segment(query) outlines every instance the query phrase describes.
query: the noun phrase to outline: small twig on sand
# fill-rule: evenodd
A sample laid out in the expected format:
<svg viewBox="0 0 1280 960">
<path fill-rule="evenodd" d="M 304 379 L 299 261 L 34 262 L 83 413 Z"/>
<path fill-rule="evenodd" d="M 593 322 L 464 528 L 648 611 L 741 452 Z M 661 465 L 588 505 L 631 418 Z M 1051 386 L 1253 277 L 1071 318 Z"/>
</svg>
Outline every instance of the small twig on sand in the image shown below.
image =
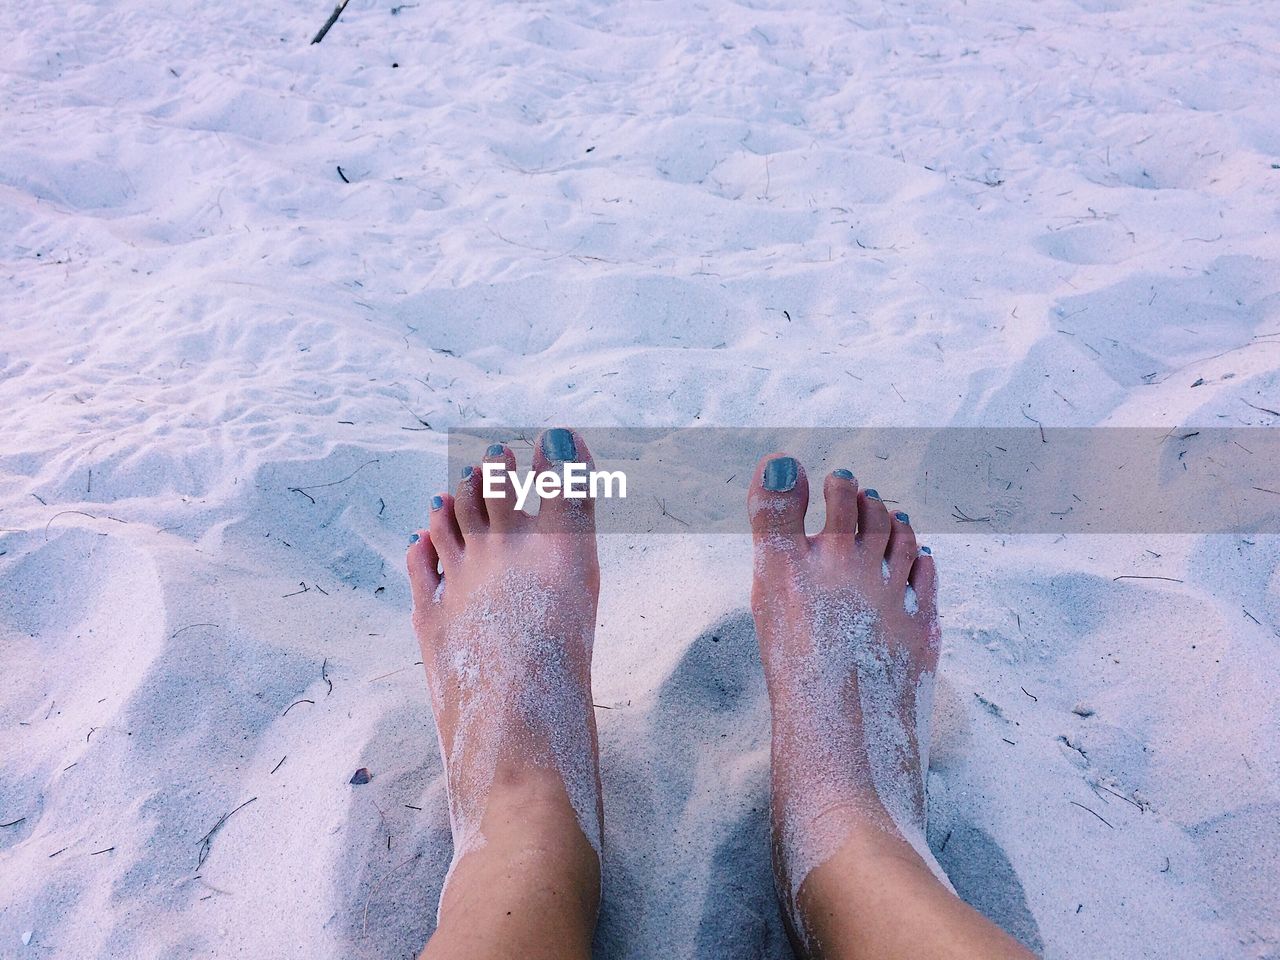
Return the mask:
<svg viewBox="0 0 1280 960">
<path fill-rule="evenodd" d="M 394 675 L 409 669 L 413 666 L 420 665 L 416 663 L 408 666 L 397 669 L 370 679 L 366 682 L 370 683 L 378 681 Z"/>
<path fill-rule="evenodd" d="M 241 804 L 228 813 L 222 815 L 214 825 L 199 842 L 200 846 L 197 869 L 202 865 L 210 854 L 212 840 L 217 831 L 237 812 L 256 800 L 255 796 Z"/>
<path fill-rule="evenodd" d="M 958 522 L 967 523 L 988 522 L 992 521 L 990 516 L 978 517 L 972 517 L 965 514 L 957 505 L 953 505 L 953 517 Z"/>
<path fill-rule="evenodd" d="M 664 500 L 661 500 L 654 496 L 655 502 L 659 505 L 662 516 L 667 517 L 687 527 L 690 523 L 680 518 L 675 516 L 668 511 Z"/>
<path fill-rule="evenodd" d="M 316 704 L 314 700 L 304 698 L 293 702 L 283 711 L 282 716 L 286 715 L 293 707 L 303 703 L 309 703 L 313 705 Z"/>
<path fill-rule="evenodd" d="M 287 489 L 291 492 L 297 492 L 302 494 L 315 503 L 315 499 L 306 491 L 337 485 L 343 483 L 349 480 L 370 464 L 381 462 L 376 458 L 365 462 L 358 467 L 351 473 L 341 479 L 329 482 L 304 486 L 292 486 Z"/>
<path fill-rule="evenodd" d="M 420 857 L 422 853 L 417 853 L 398 864 L 371 885 L 364 907 L 361 936 L 367 935 L 368 915 L 370 905 L 374 895 L 385 881 L 402 868 Z"/>
<path fill-rule="evenodd" d="M 1142 804 L 1099 783 L 1094 785 L 1098 788 L 1138 808 L 1141 812 L 1145 813 L 1145 809 Z"/>
<path fill-rule="evenodd" d="M 1023 417 L 1036 424 L 1039 429 L 1040 437 L 1042 443 L 1047 443 L 1047 439 L 1045 433 L 1042 422 L 1030 416 L 1024 411 L 1022 412 Z"/>
<path fill-rule="evenodd" d="M 49 537 L 49 530 L 52 522 L 62 515 L 75 514 L 87 517 L 91 519 L 98 519 L 94 515 L 78 510 L 66 510 L 58 513 L 51 517 L 46 525 L 45 536 L 46 542 Z"/>
<path fill-rule="evenodd" d="M 1122 575 L 1113 578 L 1113 582 L 1125 579 L 1133 579 L 1160 580 L 1178 583 L 1183 583 L 1183 580 L 1175 578 L 1160 576 L 1128 575 Z"/>
<path fill-rule="evenodd" d="M 347 6 L 349 0 L 340 0 L 340 1 L 326 22 L 312 40 L 311 44 L 317 44 L 321 42 L 331 28 L 337 21 Z"/>
<path fill-rule="evenodd" d="M 1280 417 L 1280 411 L 1256 405 L 1246 400 L 1242 400 L 1242 402 L 1254 409 L 1268 414 L 1274 416 Z"/>
<path fill-rule="evenodd" d="M 1088 807 L 1075 801 L 1070 801 L 1068 802 L 1090 813 L 1110 828 L 1114 829 L 1114 826 L 1099 814 Z"/>
<path fill-rule="evenodd" d="M 425 429 L 431 429 L 431 425 L 426 419 L 414 412 L 412 408 L 402 400 L 398 400 L 403 408 Z M 418 428 L 402 428 L 405 429 L 414 430 Z"/>
<path fill-rule="evenodd" d="M 0 828 L 9 827 L 14 826 L 25 821 L 26 817 L 22 817 L 12 821 L 5 823 L 0 824 Z"/>
<path fill-rule="evenodd" d="M 195 623 L 187 625 L 177 630 L 169 636 L 168 640 L 171 641 L 179 635 L 187 630 L 199 627 L 208 627 L 219 628 L 220 625 L 208 622 L 204 622 L 200 623 Z"/>
</svg>

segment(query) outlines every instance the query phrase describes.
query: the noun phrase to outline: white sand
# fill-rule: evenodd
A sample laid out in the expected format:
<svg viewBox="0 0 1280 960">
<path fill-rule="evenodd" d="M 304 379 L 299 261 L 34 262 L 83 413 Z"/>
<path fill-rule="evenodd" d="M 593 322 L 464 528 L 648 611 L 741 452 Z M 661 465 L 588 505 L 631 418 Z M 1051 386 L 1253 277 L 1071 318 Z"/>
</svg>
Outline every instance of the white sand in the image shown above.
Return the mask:
<svg viewBox="0 0 1280 960">
<path fill-rule="evenodd" d="M 1280 125 L 1276 4 L 1078 2 L 830 4 L 406 4 L 355 1 L 321 46 L 307 45 L 328 4 L 101 2 L 9 7 L 0 52 L 0 824 L 0 957 L 410 957 L 430 933 L 450 848 L 443 781 L 409 618 L 402 549 L 443 476 L 449 424 L 791 425 L 1080 425 L 1275 424 L 1280 396 Z M 930 843 L 961 894 L 1050 957 L 1277 958 L 1280 824 L 1276 537 L 991 537 L 960 527 L 924 533 L 943 570 L 944 647 L 932 757 Z M 767 710 L 747 607 L 751 559 L 745 538 L 606 537 L 595 678 L 608 820 L 599 957 L 785 957 L 766 857 Z M 874 464 L 847 464 L 874 486 Z"/>
</svg>

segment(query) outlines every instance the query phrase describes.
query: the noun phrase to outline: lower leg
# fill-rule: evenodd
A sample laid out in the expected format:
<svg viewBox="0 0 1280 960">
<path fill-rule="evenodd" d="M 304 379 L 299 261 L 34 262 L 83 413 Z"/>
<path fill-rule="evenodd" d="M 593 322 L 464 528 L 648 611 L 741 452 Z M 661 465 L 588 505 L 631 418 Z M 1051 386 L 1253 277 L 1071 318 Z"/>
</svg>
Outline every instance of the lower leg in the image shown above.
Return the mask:
<svg viewBox="0 0 1280 960">
<path fill-rule="evenodd" d="M 455 855 L 439 904 L 437 929 L 423 953 L 423 958 L 588 958 L 599 902 L 602 823 L 596 735 L 591 693 L 591 658 L 599 579 L 590 502 L 548 499 L 536 519 L 515 510 L 511 499 L 482 499 L 479 469 L 467 469 L 454 497 L 441 494 L 432 500 L 430 530 L 416 534 L 407 555 L 414 605 L 414 625 L 422 649 L 447 785 Z M 553 429 L 535 449 L 534 469 L 547 470 L 554 461 L 590 462 L 578 435 Z M 514 454 L 504 445 L 493 445 L 485 458 L 515 468 Z"/>
<path fill-rule="evenodd" d="M 901 834 L 855 815 L 842 825 L 843 839 L 829 858 L 811 869 L 799 887 L 795 909 L 803 924 L 803 937 L 797 937 L 797 945 L 805 957 L 915 960 L 972 958 L 1021 960 L 1030 956 L 1022 946 L 958 898 L 945 886 L 920 854 Z"/>
<path fill-rule="evenodd" d="M 482 958 L 588 958 L 599 900 L 600 869 L 597 854 L 580 828 L 568 796 L 557 775 L 535 770 L 505 776 L 491 788 L 488 804 L 480 825 L 485 841 L 457 859 L 441 898 L 436 932 L 422 955 L 423 960 L 451 957 Z"/>
</svg>

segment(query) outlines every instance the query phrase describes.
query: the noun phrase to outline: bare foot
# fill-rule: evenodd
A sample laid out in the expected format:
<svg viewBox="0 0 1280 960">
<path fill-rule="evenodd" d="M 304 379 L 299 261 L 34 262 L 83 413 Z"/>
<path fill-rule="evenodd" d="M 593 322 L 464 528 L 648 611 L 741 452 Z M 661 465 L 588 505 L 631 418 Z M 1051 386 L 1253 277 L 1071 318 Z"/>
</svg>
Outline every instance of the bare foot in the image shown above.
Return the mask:
<svg viewBox="0 0 1280 960">
<path fill-rule="evenodd" d="M 583 836 L 598 858 L 602 837 L 596 734 L 590 692 L 590 670 L 599 581 L 591 500 L 545 499 L 536 518 L 514 509 L 513 499 L 483 499 L 479 464 L 467 469 L 454 495 L 433 496 L 429 532 L 419 531 L 407 554 L 414 606 L 413 623 L 421 647 L 447 780 L 454 848 L 452 878 L 464 856 L 493 840 L 495 830 L 514 831 L 536 820 L 536 808 L 568 804 Z M 563 462 L 591 463 L 586 445 L 575 432 L 548 429 L 535 443 L 534 470 L 556 469 Z M 484 459 L 516 469 L 515 455 L 504 445 L 493 445 Z M 540 836 L 532 843 L 545 851 L 548 841 Z M 498 817 L 515 817 L 500 825 Z"/>
<path fill-rule="evenodd" d="M 827 524 L 819 536 L 807 537 L 803 525 L 810 489 L 803 469 L 795 459 L 778 453 L 763 459 L 755 472 L 748 503 L 755 544 L 755 568 L 752 605 L 772 709 L 772 778 L 775 870 L 780 893 L 795 925 L 799 888 L 809 873 L 833 856 L 854 830 L 869 828 L 906 839 L 927 863 L 931 861 L 924 839 L 928 728 L 939 645 L 934 564 L 927 547 L 918 547 L 906 513 L 890 513 L 874 490 L 861 491 L 849 470 L 838 470 L 824 478 Z"/>
</svg>

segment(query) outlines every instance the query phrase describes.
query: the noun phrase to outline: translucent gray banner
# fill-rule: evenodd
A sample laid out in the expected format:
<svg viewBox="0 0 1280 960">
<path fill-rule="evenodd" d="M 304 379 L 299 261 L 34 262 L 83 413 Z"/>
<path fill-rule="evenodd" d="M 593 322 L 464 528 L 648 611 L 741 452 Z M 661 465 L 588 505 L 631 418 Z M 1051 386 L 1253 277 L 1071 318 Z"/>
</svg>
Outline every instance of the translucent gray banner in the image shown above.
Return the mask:
<svg viewBox="0 0 1280 960">
<path fill-rule="evenodd" d="M 810 490 L 809 530 L 818 529 L 823 515 L 822 480 L 835 468 L 851 469 L 863 488 L 875 488 L 890 507 L 908 511 L 917 530 L 927 533 L 1239 533 L 1280 533 L 1280 430 L 1269 428 L 1028 428 L 580 428 L 597 469 L 626 475 L 626 496 L 596 497 L 597 529 L 603 533 L 745 533 L 748 529 L 744 503 L 757 461 L 767 453 L 784 452 L 798 459 L 808 474 Z M 464 466 L 480 464 L 490 443 L 504 442 L 516 453 L 520 475 L 529 470 L 538 428 L 500 427 L 452 428 L 449 437 L 450 476 L 456 479 Z M 536 495 L 524 509 L 536 513 Z"/>
</svg>

